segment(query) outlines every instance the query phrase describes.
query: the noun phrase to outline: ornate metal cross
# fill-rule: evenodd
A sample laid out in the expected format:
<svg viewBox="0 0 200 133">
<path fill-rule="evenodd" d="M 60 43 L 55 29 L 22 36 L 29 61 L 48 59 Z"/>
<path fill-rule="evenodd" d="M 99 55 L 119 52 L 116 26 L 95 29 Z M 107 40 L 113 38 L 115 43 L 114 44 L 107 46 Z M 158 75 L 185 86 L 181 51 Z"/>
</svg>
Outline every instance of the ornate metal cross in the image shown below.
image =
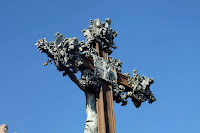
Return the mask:
<svg viewBox="0 0 200 133">
<path fill-rule="evenodd" d="M 102 22 L 98 19 L 93 20 L 90 20 L 90 25 L 88 29 L 81 30 L 86 38 L 85 42 L 83 41 L 78 41 L 76 37 L 72 38 L 65 38 L 64 35 L 57 33 L 55 35 L 55 41 L 47 43 L 46 38 L 40 40 L 35 44 L 41 53 L 46 53 L 50 60 L 46 61 L 43 65 L 47 65 L 53 61 L 58 70 L 63 72 L 63 76 L 68 75 L 71 80 L 86 94 L 86 108 L 87 118 L 86 122 L 85 133 L 116 133 L 114 110 L 113 101 L 115 101 L 118 103 L 122 103 L 122 107 L 127 104 L 127 99 L 130 98 L 134 104 L 136 108 L 140 107 L 141 103 L 147 100 L 151 103 L 155 101 L 156 99 L 150 90 L 150 85 L 153 84 L 154 80 L 148 77 L 144 76 L 140 77 L 137 73 L 137 69 L 133 70 L 133 77 L 131 77 L 129 73 L 121 74 L 122 61 L 108 57 L 113 51 L 113 50 L 117 48 L 114 44 L 113 39 L 117 36 L 117 32 L 110 28 L 111 20 L 106 18 L 106 23 Z M 79 71 L 82 73 L 80 79 L 78 79 L 75 74 Z"/>
</svg>

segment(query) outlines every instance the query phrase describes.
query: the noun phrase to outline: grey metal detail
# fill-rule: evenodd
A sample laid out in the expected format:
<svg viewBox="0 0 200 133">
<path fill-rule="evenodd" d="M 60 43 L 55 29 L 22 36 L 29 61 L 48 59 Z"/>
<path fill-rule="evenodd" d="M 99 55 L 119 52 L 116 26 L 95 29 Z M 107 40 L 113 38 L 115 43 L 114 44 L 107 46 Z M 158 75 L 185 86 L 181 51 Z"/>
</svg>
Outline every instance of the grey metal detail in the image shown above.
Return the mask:
<svg viewBox="0 0 200 133">
<path fill-rule="evenodd" d="M 102 22 L 101 23 L 99 19 L 95 19 L 94 22 L 91 18 L 90 21 L 90 27 L 89 25 L 88 29 L 83 29 L 82 31 L 84 35 L 86 38 L 85 44 L 90 46 L 90 49 L 92 46 L 90 45 L 92 45 L 96 42 L 98 42 L 102 48 L 102 49 L 107 50 L 108 54 L 110 55 L 114 49 L 118 48 L 115 46 L 113 41 L 116 36 L 117 36 L 117 32 L 110 28 L 111 21 L 108 17 L 106 20 L 106 23 Z"/>
<path fill-rule="evenodd" d="M 94 75 L 97 77 L 103 79 L 108 82 L 112 84 L 117 83 L 117 73 L 114 66 L 108 61 L 105 59 L 101 57 L 97 56 L 96 56 L 94 60 L 94 68 L 95 66 Z"/>
<path fill-rule="evenodd" d="M 78 71 L 78 67 L 82 64 L 82 60 L 80 55 L 79 46 L 84 42 L 78 42 L 78 41 L 76 37 L 72 38 L 65 38 L 64 35 L 57 33 L 56 32 L 55 41 L 56 42 L 49 42 L 49 44 L 46 40 L 46 38 L 40 40 L 35 44 L 40 52 L 42 53 L 46 53 L 48 57 L 50 57 L 54 62 L 58 70 L 66 72 L 66 70 L 71 69 L 72 69 L 73 73 L 75 73 Z M 44 65 L 48 65 L 48 63 L 51 63 L 51 60 L 48 60 L 48 61 L 44 63 Z"/>
<path fill-rule="evenodd" d="M 84 43 L 81 44 L 79 49 L 82 54 L 86 57 L 94 59 L 94 56 L 98 56 L 98 53 L 96 49 L 92 47 L 92 44 Z"/>
<path fill-rule="evenodd" d="M 112 57 L 109 57 L 109 61 L 115 68 L 117 72 L 121 72 L 122 64 L 122 62 L 120 60 L 116 59 L 112 59 Z"/>
<path fill-rule="evenodd" d="M 81 73 L 82 73 L 81 75 L 81 79 L 79 81 L 80 87 L 84 89 L 85 90 L 87 89 L 93 92 L 99 92 L 100 81 L 99 81 L 97 76 L 94 75 L 94 71 L 93 73 L 90 69 L 84 69 L 86 70 L 82 70 Z"/>
<path fill-rule="evenodd" d="M 126 105 L 128 101 L 127 100 L 128 97 L 127 96 L 125 91 L 125 87 L 122 85 L 115 85 L 117 86 L 113 87 L 113 100 L 117 102 L 115 103 L 121 103 L 119 102 L 123 103 L 120 105 L 122 106 Z"/>
<path fill-rule="evenodd" d="M 146 101 L 147 100 L 150 102 L 148 103 L 152 103 L 157 100 L 156 99 L 153 94 L 150 90 L 150 85 L 154 83 L 154 79 L 152 79 L 148 77 L 142 75 L 142 77 L 137 73 L 137 69 L 134 69 L 133 72 L 133 78 L 132 76 L 131 78 L 129 73 L 124 74 L 128 77 L 128 83 L 134 88 L 131 90 L 126 92 L 126 99 L 128 98 L 132 98 L 132 100 L 134 104 L 137 108 L 140 107 L 141 103 Z"/>
</svg>

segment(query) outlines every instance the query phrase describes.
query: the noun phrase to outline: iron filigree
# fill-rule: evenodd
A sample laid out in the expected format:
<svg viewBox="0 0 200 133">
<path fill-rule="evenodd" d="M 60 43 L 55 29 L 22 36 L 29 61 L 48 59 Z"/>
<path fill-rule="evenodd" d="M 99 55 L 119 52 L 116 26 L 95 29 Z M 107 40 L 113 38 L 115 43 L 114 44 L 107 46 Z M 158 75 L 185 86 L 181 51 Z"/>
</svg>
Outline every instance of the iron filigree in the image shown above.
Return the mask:
<svg viewBox="0 0 200 133">
<path fill-rule="evenodd" d="M 71 69 L 72 69 L 73 73 L 79 72 L 78 71 L 79 66 L 82 64 L 82 61 L 79 50 L 79 46 L 83 43 L 78 41 L 76 37 L 72 38 L 65 38 L 64 35 L 57 33 L 56 32 L 55 41 L 53 42 L 49 42 L 49 44 L 46 40 L 46 38 L 40 40 L 35 44 L 40 52 L 42 53 L 46 53 L 48 57 L 52 59 L 54 62 L 58 70 L 66 72 L 66 70 Z M 48 60 L 48 61 L 44 63 L 44 65 L 48 65 L 49 62 L 50 64 L 50 60 Z"/>
<path fill-rule="evenodd" d="M 113 41 L 116 36 L 117 36 L 117 32 L 110 28 L 111 21 L 108 17 L 106 20 L 106 23 L 102 22 L 101 23 L 99 19 L 91 20 L 90 21 L 90 27 L 89 25 L 88 29 L 83 29 L 82 31 L 84 35 L 86 38 L 85 44 L 88 45 L 90 45 L 91 48 L 93 44 L 96 42 L 98 42 L 102 48 L 103 50 L 107 50 L 107 51 L 109 55 L 114 51 L 111 49 L 115 49 L 116 47 Z"/>
</svg>

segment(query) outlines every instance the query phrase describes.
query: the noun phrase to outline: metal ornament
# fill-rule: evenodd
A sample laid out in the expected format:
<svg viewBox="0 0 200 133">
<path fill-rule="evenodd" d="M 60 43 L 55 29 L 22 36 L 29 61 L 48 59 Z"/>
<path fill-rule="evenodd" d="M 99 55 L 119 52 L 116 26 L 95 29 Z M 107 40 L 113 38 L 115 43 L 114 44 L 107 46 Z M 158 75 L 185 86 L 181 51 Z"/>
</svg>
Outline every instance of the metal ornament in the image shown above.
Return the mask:
<svg viewBox="0 0 200 133">
<path fill-rule="evenodd" d="M 105 59 L 101 57 L 97 56 L 95 56 L 94 63 L 95 70 L 94 71 L 94 75 L 99 78 L 103 79 L 108 82 L 112 84 L 115 83 L 117 83 L 117 73 L 114 66 L 108 61 Z"/>
<path fill-rule="evenodd" d="M 35 44 L 40 52 L 42 53 L 46 53 L 48 57 L 52 59 L 54 62 L 58 70 L 66 72 L 66 70 L 71 69 L 72 69 L 73 73 L 79 72 L 78 71 L 78 69 L 81 64 L 82 66 L 82 61 L 79 50 L 79 46 L 80 46 L 82 42 L 78 42 L 77 38 L 76 37 L 72 38 L 65 38 L 64 35 L 60 34 L 57 32 L 55 35 L 55 41 L 53 42 L 49 42 L 49 44 L 46 40 L 46 38 L 40 40 Z M 48 63 L 51 63 L 51 60 L 46 61 L 48 62 L 45 61 L 44 65 L 48 65 Z"/>
<path fill-rule="evenodd" d="M 85 43 L 87 45 L 91 45 L 95 43 L 96 42 L 98 42 L 103 50 L 107 50 L 107 51 L 109 55 L 114 51 L 112 50 L 118 48 L 115 46 L 113 41 L 116 36 L 117 36 L 117 32 L 110 28 L 111 21 L 108 17 L 106 20 L 106 23 L 102 22 L 101 23 L 99 19 L 95 19 L 94 22 L 91 18 L 90 21 L 90 27 L 89 25 L 88 29 L 83 29 L 82 32 L 86 38 Z"/>
<path fill-rule="evenodd" d="M 108 57 L 110 63 L 113 65 L 117 72 L 121 72 L 122 64 L 122 62 L 120 60 L 116 59 L 112 59 L 112 57 Z"/>
<path fill-rule="evenodd" d="M 99 92 L 100 81 L 99 80 L 97 76 L 95 76 L 94 72 L 89 69 L 84 69 L 86 70 L 82 70 L 81 73 L 82 73 L 81 75 L 81 79 L 79 79 L 79 81 L 80 87 L 81 87 L 85 90 L 87 91 L 87 89 L 91 91 L 91 92 L 95 92 L 95 93 Z"/>
<path fill-rule="evenodd" d="M 136 108 L 140 107 L 141 103 L 146 101 L 147 100 L 150 102 L 148 103 L 152 103 L 157 100 L 156 99 L 153 94 L 150 90 L 150 85 L 154 83 L 154 79 L 147 77 L 143 75 L 142 74 L 142 78 L 137 72 L 137 69 L 134 69 L 133 72 L 133 78 L 132 76 L 131 78 L 129 73 L 124 74 L 128 77 L 128 82 L 133 88 L 130 92 L 129 90 L 126 94 L 128 99 L 128 97 L 132 98 L 132 100 L 134 104 L 136 107 Z"/>
</svg>

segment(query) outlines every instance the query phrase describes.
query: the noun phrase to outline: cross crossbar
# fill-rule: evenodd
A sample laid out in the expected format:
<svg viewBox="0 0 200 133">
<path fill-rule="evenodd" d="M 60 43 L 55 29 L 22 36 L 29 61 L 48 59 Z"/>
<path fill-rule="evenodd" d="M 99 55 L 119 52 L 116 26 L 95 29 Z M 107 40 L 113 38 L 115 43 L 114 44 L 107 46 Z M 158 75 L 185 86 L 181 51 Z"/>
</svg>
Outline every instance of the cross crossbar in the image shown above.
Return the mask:
<svg viewBox="0 0 200 133">
<path fill-rule="evenodd" d="M 124 75 L 119 72 L 117 72 L 117 80 L 118 84 L 121 84 L 125 86 L 128 92 L 129 91 L 134 87 L 131 87 L 128 83 L 127 78 L 128 80 L 128 77 Z M 87 69 L 95 70 L 94 69 L 94 63 L 93 59 L 89 58 L 86 57 L 82 55 L 83 61 L 82 59 L 83 63 L 82 68 Z"/>
</svg>

